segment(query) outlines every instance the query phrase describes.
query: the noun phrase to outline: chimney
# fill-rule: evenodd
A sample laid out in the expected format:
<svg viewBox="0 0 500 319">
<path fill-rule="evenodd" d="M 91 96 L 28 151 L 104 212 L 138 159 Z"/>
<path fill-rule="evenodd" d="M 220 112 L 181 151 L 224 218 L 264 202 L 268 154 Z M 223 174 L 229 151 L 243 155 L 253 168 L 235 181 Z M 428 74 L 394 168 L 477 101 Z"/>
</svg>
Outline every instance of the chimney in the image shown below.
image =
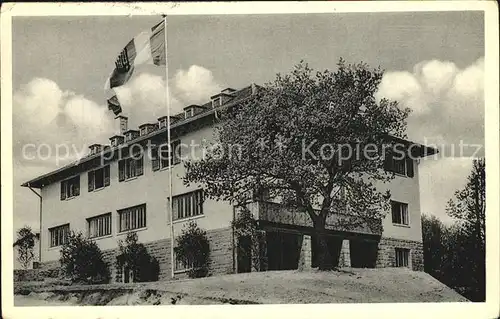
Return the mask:
<svg viewBox="0 0 500 319">
<path fill-rule="evenodd" d="M 119 134 L 123 135 L 128 129 L 128 117 L 121 115 L 117 116 L 114 118 L 117 120 L 119 127 Z"/>
<path fill-rule="evenodd" d="M 252 95 L 255 95 L 257 92 L 257 85 L 254 83 L 251 84 L 251 89 Z"/>
</svg>

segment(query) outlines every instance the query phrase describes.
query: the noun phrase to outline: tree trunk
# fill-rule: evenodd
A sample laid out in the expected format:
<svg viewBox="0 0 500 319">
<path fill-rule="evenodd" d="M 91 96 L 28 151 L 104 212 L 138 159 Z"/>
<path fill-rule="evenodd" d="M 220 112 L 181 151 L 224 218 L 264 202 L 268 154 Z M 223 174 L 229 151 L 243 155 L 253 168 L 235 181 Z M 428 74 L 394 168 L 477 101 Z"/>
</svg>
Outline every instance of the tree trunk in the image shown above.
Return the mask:
<svg viewBox="0 0 500 319">
<path fill-rule="evenodd" d="M 325 221 L 320 215 L 313 222 L 314 228 L 316 232 L 317 243 L 316 247 L 318 247 L 318 264 L 319 270 L 332 270 L 336 265 L 333 264 L 333 259 L 328 242 L 328 237 L 325 231 Z"/>
</svg>

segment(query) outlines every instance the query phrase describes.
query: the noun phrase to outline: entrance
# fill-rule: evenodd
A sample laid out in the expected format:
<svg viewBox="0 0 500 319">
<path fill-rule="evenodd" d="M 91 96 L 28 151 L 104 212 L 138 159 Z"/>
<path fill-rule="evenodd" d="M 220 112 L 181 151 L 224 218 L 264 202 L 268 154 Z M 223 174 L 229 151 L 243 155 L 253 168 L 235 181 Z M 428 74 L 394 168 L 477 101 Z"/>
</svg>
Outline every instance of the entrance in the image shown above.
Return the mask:
<svg viewBox="0 0 500 319">
<path fill-rule="evenodd" d="M 252 241 L 250 236 L 243 236 L 238 239 L 237 252 L 237 273 L 251 272 L 252 249 Z"/>
<path fill-rule="evenodd" d="M 350 240 L 350 249 L 351 267 L 356 268 L 375 268 L 378 250 L 378 246 L 377 242 L 373 241 Z"/>
<path fill-rule="evenodd" d="M 326 243 L 329 254 L 330 260 L 326 263 L 328 264 L 330 263 L 335 266 L 338 266 L 339 260 L 342 244 L 342 238 L 333 236 L 326 236 Z M 319 267 L 320 249 L 321 249 L 318 240 L 317 236 L 313 235 L 311 238 L 311 257 L 312 267 Z"/>
<path fill-rule="evenodd" d="M 301 246 L 301 239 L 302 235 L 298 234 L 273 231 L 275 232 L 266 232 L 268 266 L 268 270 L 292 270 L 298 268 Z"/>
</svg>

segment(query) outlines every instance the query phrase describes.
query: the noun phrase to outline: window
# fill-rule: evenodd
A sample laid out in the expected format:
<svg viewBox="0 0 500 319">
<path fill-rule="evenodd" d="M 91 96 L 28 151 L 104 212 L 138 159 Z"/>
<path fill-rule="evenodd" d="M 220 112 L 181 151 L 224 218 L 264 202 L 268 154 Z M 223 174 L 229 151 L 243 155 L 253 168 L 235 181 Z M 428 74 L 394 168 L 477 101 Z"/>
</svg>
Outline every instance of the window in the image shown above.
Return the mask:
<svg viewBox="0 0 500 319">
<path fill-rule="evenodd" d="M 119 219 L 119 232 L 122 232 L 135 229 L 146 227 L 146 204 L 136 206 L 132 207 L 121 210 L 118 211 Z"/>
<path fill-rule="evenodd" d="M 397 248 L 395 248 L 395 266 L 398 267 L 409 267 L 409 253 L 410 253 L 409 249 Z"/>
<path fill-rule="evenodd" d="M 167 127 L 168 122 L 167 124 L 168 117 L 163 117 L 165 118 L 160 118 L 159 121 L 159 129 L 166 127 Z"/>
<path fill-rule="evenodd" d="M 180 146 L 181 142 L 179 139 L 171 143 L 171 149 L 168 147 L 168 144 L 163 144 L 158 147 L 155 147 L 151 149 L 152 155 L 152 168 L 154 171 L 165 168 L 168 168 L 169 162 L 169 158 L 171 155 L 171 151 L 172 149 L 173 154 L 172 159 L 172 166 L 181 163 L 181 156 L 180 152 L 181 150 Z"/>
<path fill-rule="evenodd" d="M 143 174 L 143 158 L 142 154 L 139 159 L 136 154 L 134 157 L 127 158 L 119 161 L 119 181 L 123 181 Z"/>
<path fill-rule="evenodd" d="M 50 237 L 50 247 L 54 247 L 62 245 L 64 245 L 67 241 L 70 229 L 70 225 L 68 224 L 67 224 L 55 227 L 49 229 Z"/>
<path fill-rule="evenodd" d="M 221 104 L 221 99 L 222 98 L 218 97 L 212 100 L 212 107 L 215 107 L 213 108 L 220 106 Z"/>
<path fill-rule="evenodd" d="M 111 213 L 109 213 L 98 216 L 87 219 L 88 223 L 88 237 L 91 238 L 101 237 L 103 236 L 110 235 L 112 231 L 111 220 Z"/>
<path fill-rule="evenodd" d="M 185 118 L 188 118 L 194 116 L 194 108 L 189 108 L 185 110 L 184 113 Z"/>
<path fill-rule="evenodd" d="M 177 196 L 172 198 L 173 208 L 173 220 L 187 218 L 204 214 L 203 213 L 203 192 L 201 189 L 196 191 Z"/>
<path fill-rule="evenodd" d="M 403 157 L 402 159 L 400 154 L 396 155 L 395 154 L 387 153 L 385 158 L 384 167 L 386 171 L 393 172 L 397 174 L 409 177 L 414 177 L 414 166 L 413 159 L 409 157 Z"/>
<path fill-rule="evenodd" d="M 174 248 L 174 258 L 175 262 L 174 269 L 175 272 L 182 272 L 187 271 L 193 268 L 193 263 L 191 262 L 185 263 L 180 260 L 179 259 L 177 256 L 177 248 L 178 247 Z"/>
<path fill-rule="evenodd" d="M 90 192 L 110 185 L 110 167 L 108 164 L 107 166 L 88 172 L 88 191 Z"/>
<path fill-rule="evenodd" d="M 80 193 L 80 176 L 76 176 L 74 177 L 69 179 L 61 182 L 61 200 L 74 197 L 79 195 Z"/>
<path fill-rule="evenodd" d="M 409 225 L 408 206 L 408 204 L 395 201 L 391 201 L 392 221 L 395 224 L 405 225 Z"/>
</svg>

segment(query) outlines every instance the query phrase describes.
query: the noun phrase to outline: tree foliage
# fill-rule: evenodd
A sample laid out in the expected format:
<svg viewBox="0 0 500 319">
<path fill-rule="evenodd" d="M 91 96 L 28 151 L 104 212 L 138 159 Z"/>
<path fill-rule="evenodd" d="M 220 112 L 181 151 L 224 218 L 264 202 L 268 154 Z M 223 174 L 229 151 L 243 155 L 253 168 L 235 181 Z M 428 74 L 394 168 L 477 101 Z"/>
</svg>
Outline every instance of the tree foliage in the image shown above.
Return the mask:
<svg viewBox="0 0 500 319">
<path fill-rule="evenodd" d="M 188 276 L 192 278 L 203 277 L 208 275 L 208 266 L 210 259 L 210 247 L 206 232 L 198 227 L 195 222 L 191 222 L 183 227 L 182 234 L 177 239 L 177 246 L 175 250 L 178 260 L 183 263 L 185 267 L 189 268 Z"/>
<path fill-rule="evenodd" d="M 104 283 L 109 281 L 109 272 L 108 265 L 104 262 L 102 252 L 95 242 L 85 237 L 81 232 L 77 233 L 72 231 L 68 236 L 67 242 L 62 246 L 60 259 L 60 263 L 65 274 L 68 277 L 74 282 L 89 283 Z"/>
<path fill-rule="evenodd" d="M 156 258 L 150 255 L 144 245 L 138 242 L 138 235 L 134 232 L 128 232 L 125 241 L 120 240 L 118 243 L 119 247 L 119 252 L 116 257 L 115 266 L 121 270 L 124 266 L 132 271 L 133 281 L 136 282 L 144 282 L 157 281 L 159 274 L 159 263 Z"/>
<path fill-rule="evenodd" d="M 18 254 L 17 258 L 23 268 L 26 269 L 29 267 L 31 262 L 34 258 L 34 250 L 36 235 L 32 231 L 32 229 L 28 226 L 24 226 L 17 231 L 17 239 L 15 243 L 14 242 L 14 247 L 16 247 Z"/>
<path fill-rule="evenodd" d="M 405 138 L 406 120 L 410 109 L 400 109 L 396 103 L 383 99 L 377 102 L 375 95 L 383 74 L 380 69 L 370 70 L 366 64 L 347 65 L 341 58 L 336 71 L 315 72 L 305 63 L 298 64 L 290 74 L 282 75 L 278 74 L 275 80 L 261 88 L 245 102 L 228 109 L 221 114 L 221 121 L 215 134 L 215 142 L 203 159 L 185 163 L 187 171 L 184 182 L 204 184 L 207 195 L 212 198 L 226 200 L 238 205 L 243 205 L 254 199 L 254 194 L 267 189 L 271 197 L 279 198 L 283 204 L 300 208 L 310 216 L 314 226 L 320 233 L 324 229 L 327 215 L 331 213 L 345 213 L 348 208 L 350 214 L 363 218 L 381 218 L 388 209 L 389 194 L 378 190 L 374 184 L 391 180 L 394 174 L 383 171 L 383 154 L 393 143 L 389 136 Z M 325 255 L 321 260 L 328 260 L 328 248 L 320 244 Z M 369 156 L 362 155 L 363 150 L 368 149 L 372 146 Z M 320 263 L 320 268 L 332 268 L 325 263 Z M 325 241 L 319 235 L 320 243 Z"/>
<path fill-rule="evenodd" d="M 454 197 L 448 202 L 447 213 L 455 219 L 455 223 L 450 226 L 445 225 L 435 217 L 422 216 L 422 224 L 425 271 L 473 301 L 485 301 L 485 163 L 484 159 L 474 160 L 472 170 L 463 189 L 457 190 Z"/>
</svg>

